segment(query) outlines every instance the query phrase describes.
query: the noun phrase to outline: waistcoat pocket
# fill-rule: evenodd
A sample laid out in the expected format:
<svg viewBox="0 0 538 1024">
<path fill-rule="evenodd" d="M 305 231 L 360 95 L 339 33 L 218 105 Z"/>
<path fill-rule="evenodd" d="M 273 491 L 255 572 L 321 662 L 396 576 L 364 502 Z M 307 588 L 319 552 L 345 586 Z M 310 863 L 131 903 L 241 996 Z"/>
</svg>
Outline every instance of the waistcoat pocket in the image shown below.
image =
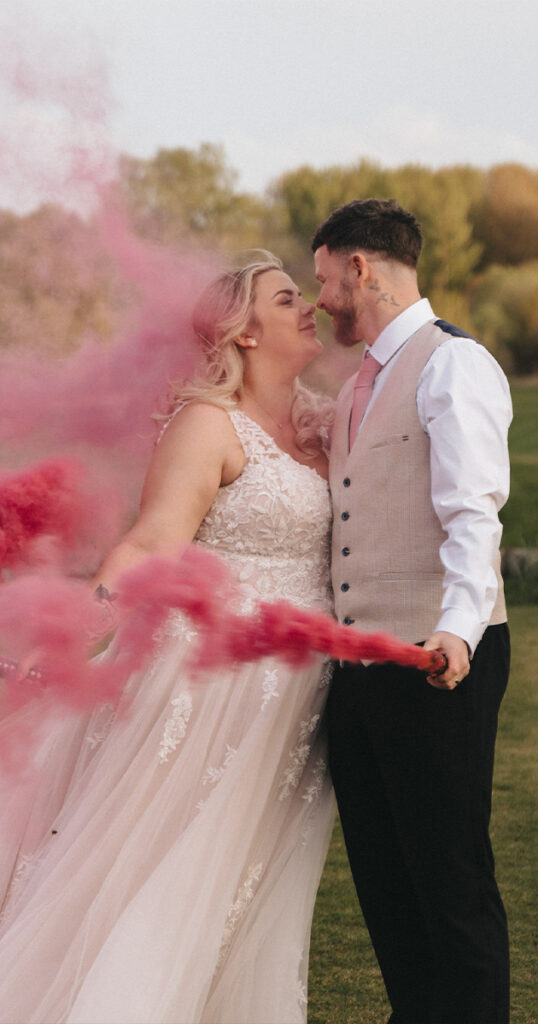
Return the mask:
<svg viewBox="0 0 538 1024">
<path fill-rule="evenodd" d="M 370 449 L 375 449 L 385 447 L 392 445 L 398 445 L 409 441 L 410 437 L 409 434 L 395 434 L 387 436 L 389 437 L 374 442 L 370 445 Z"/>
</svg>

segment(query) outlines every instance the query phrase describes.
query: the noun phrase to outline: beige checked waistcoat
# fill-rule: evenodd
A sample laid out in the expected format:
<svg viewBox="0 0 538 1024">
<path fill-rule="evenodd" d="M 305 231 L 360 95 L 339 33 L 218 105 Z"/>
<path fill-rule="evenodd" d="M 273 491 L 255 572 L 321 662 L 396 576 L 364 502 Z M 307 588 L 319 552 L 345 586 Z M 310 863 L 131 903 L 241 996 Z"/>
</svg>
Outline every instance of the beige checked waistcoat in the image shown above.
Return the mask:
<svg viewBox="0 0 538 1024">
<path fill-rule="evenodd" d="M 430 321 L 413 335 L 370 410 L 350 452 L 348 435 L 355 375 L 345 384 L 338 401 L 331 443 L 330 480 L 334 512 L 332 548 L 332 571 L 336 613 L 339 620 L 363 630 L 387 630 L 403 640 L 412 643 L 427 639 L 435 629 L 441 613 L 444 571 L 438 550 L 448 536 L 441 526 L 431 501 L 430 442 L 419 421 L 416 404 L 416 390 L 421 373 L 434 350 L 447 339 L 447 334 Z M 498 593 L 490 624 L 507 621 L 499 555 L 497 551 L 494 566 L 498 581 Z"/>
</svg>

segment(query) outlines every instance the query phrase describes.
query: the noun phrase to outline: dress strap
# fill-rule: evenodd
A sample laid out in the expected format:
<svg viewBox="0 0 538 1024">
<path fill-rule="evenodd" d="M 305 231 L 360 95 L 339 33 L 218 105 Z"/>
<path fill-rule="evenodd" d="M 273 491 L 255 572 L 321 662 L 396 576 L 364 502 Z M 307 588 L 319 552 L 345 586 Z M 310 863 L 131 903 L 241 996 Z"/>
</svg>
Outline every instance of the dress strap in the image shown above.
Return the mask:
<svg viewBox="0 0 538 1024">
<path fill-rule="evenodd" d="M 160 442 L 166 431 L 174 419 L 177 414 L 184 408 L 187 403 L 183 402 L 180 402 L 167 417 L 162 424 L 155 442 L 155 446 Z"/>
<path fill-rule="evenodd" d="M 257 423 L 241 410 L 233 409 L 228 411 L 231 422 L 244 450 L 248 459 L 271 456 L 276 458 L 281 452 L 273 438 Z M 187 403 L 179 403 L 162 425 L 155 444 L 158 444 L 177 414 L 184 408 Z"/>
<path fill-rule="evenodd" d="M 244 450 L 247 459 L 265 458 L 269 457 L 276 458 L 283 454 L 272 437 L 257 423 L 241 410 L 237 409 L 228 411 L 231 422 Z"/>
</svg>

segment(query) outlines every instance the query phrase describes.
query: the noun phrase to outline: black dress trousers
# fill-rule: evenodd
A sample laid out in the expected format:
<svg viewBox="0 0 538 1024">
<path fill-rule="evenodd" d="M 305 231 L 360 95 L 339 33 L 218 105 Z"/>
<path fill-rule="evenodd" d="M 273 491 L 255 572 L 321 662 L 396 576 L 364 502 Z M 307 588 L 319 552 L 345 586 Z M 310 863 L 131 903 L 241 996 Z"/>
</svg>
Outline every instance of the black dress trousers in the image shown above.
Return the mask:
<svg viewBox="0 0 538 1024">
<path fill-rule="evenodd" d="M 392 1020 L 406 1024 L 507 1024 L 509 1017 L 508 939 L 505 912 L 495 879 L 493 855 L 489 835 L 494 750 L 498 711 L 507 684 L 510 650 L 508 625 L 489 626 L 475 652 L 469 676 L 453 691 L 440 691 L 429 685 L 423 672 L 390 665 L 338 666 L 328 699 L 329 760 L 356 889 L 394 1011 Z"/>
</svg>

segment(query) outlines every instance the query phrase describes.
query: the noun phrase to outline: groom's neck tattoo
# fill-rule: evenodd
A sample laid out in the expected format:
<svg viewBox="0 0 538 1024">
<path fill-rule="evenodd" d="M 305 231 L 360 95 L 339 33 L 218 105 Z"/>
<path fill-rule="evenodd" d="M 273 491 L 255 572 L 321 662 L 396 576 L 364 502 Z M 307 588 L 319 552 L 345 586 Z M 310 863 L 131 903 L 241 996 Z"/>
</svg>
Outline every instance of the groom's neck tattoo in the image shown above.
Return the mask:
<svg viewBox="0 0 538 1024">
<path fill-rule="evenodd" d="M 368 285 L 369 289 L 379 293 L 379 294 L 376 300 L 376 304 L 383 302 L 388 303 L 399 308 L 400 304 L 395 300 L 394 295 L 382 291 L 377 279 L 374 279 L 371 284 Z"/>
</svg>

